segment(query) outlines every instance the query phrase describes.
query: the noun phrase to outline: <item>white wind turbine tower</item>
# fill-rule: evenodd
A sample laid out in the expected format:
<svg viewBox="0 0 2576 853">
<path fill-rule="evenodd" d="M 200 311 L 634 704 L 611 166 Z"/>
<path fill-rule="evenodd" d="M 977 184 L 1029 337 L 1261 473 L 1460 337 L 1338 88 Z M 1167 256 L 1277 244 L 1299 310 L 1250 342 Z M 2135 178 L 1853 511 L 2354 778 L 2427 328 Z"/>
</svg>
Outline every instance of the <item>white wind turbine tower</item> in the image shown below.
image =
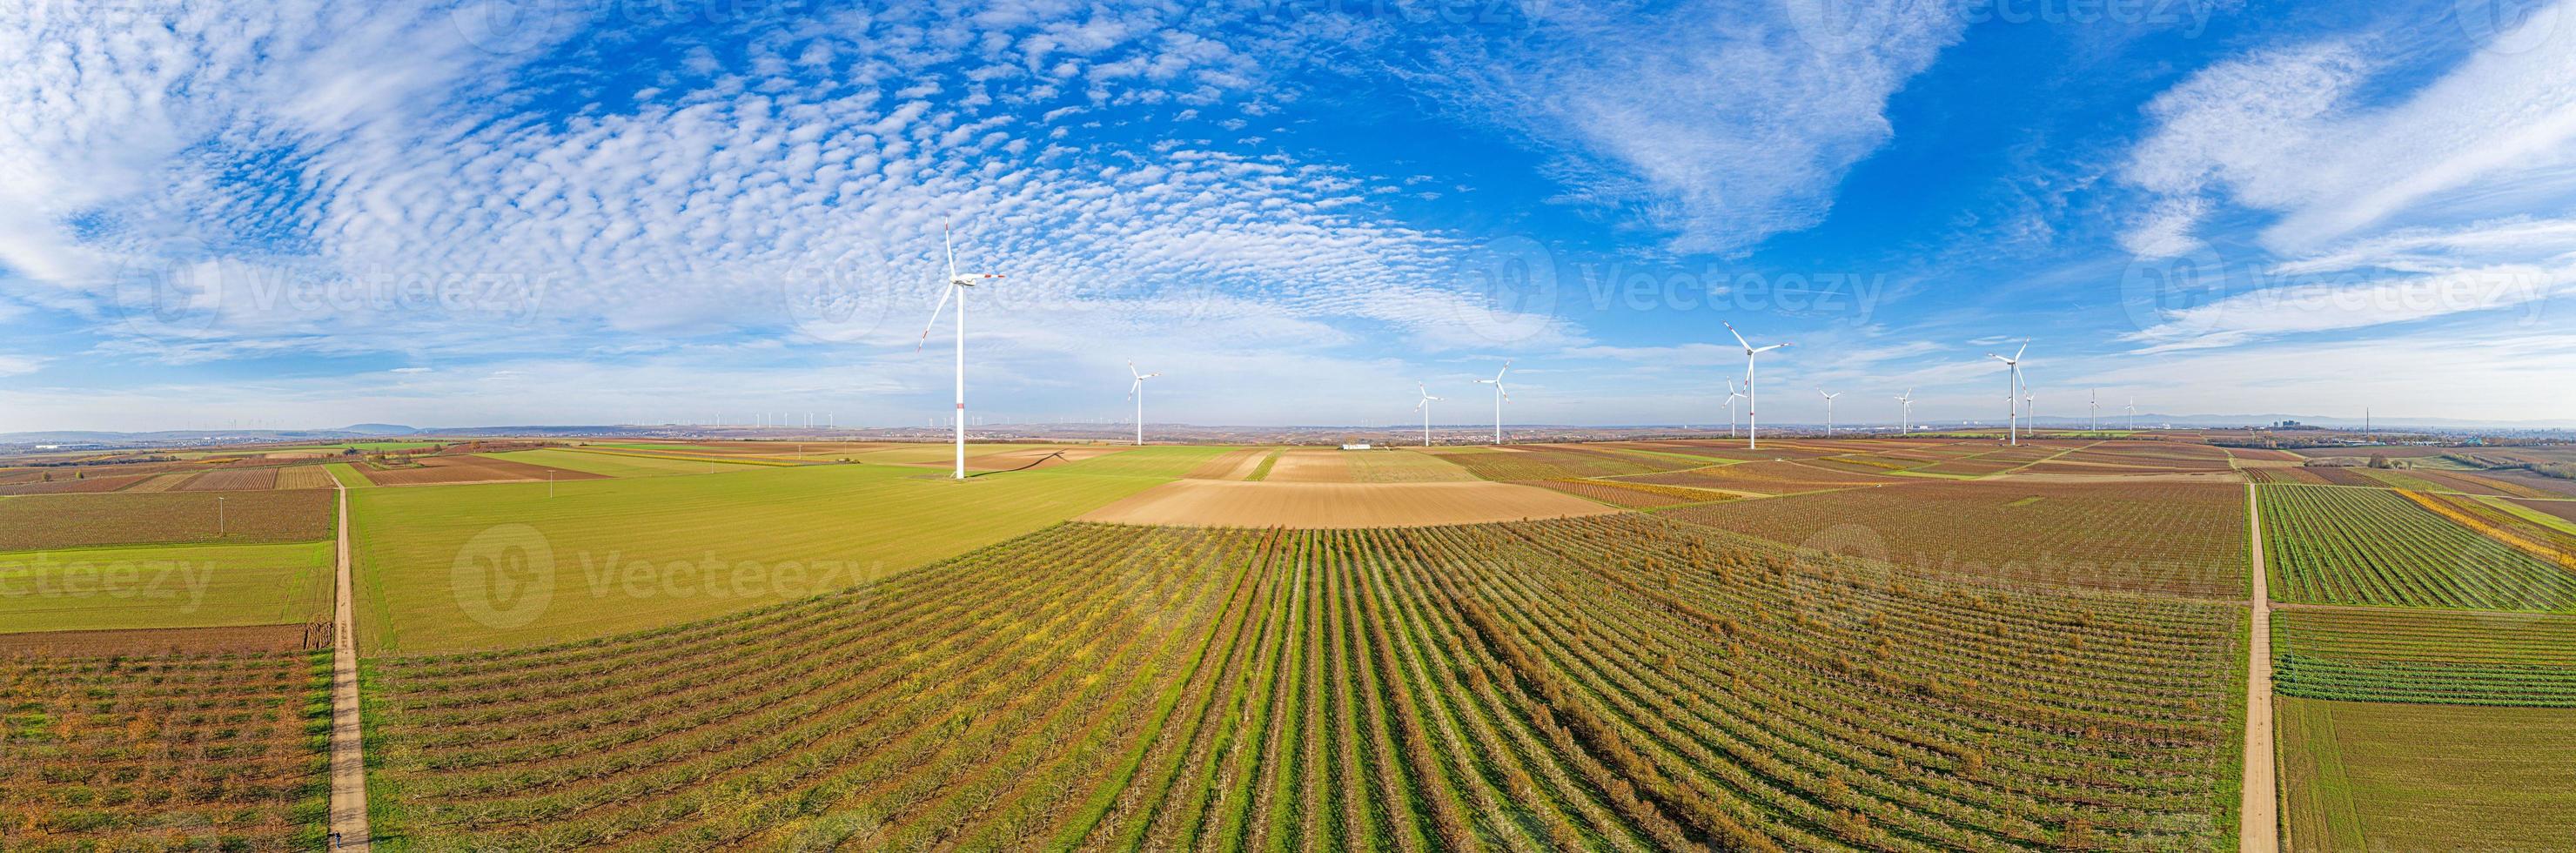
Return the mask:
<svg viewBox="0 0 2576 853">
<path fill-rule="evenodd" d="M 953 419 L 955 434 L 955 458 L 954 479 L 965 480 L 964 451 L 966 425 L 965 378 L 966 303 L 964 292 L 982 280 L 1003 278 L 1003 274 L 961 274 L 957 272 L 949 226 L 943 222 L 943 244 L 946 250 L 949 275 L 940 300 L 923 333 L 917 352 L 923 348 L 939 316 L 952 296 L 956 299 L 959 309 L 957 313 L 955 407 Z"/>
<path fill-rule="evenodd" d="M 1901 434 L 1910 435 L 1911 429 L 1910 425 L 1911 389 L 1909 388 L 1905 394 L 1894 397 L 1901 405 Z"/>
<path fill-rule="evenodd" d="M 2131 398 L 2125 408 L 2127 417 L 2127 429 L 2135 430 L 2135 409 L 2134 398 Z"/>
<path fill-rule="evenodd" d="M 1128 397 L 1135 403 L 1135 444 L 1141 446 L 1142 442 L 1142 390 L 1146 379 L 1162 376 L 1160 372 L 1141 374 L 1137 373 L 1133 361 L 1128 361 L 1133 381 Z"/>
<path fill-rule="evenodd" d="M 1509 399 L 1507 391 L 1502 380 L 1512 362 L 1507 359 L 1506 363 L 1493 379 L 1478 379 L 1477 384 L 1491 384 L 1496 388 L 1494 444 L 1502 444 L 1502 406 Z"/>
<path fill-rule="evenodd" d="M 1747 365 L 1745 380 L 1745 398 L 1747 402 L 1747 425 L 1748 449 L 1758 449 L 1758 403 L 1755 379 L 1755 362 L 1758 354 L 1791 346 L 1788 342 L 1757 348 L 1749 344 L 1738 331 L 1734 330 L 1729 322 L 1725 326 L 1737 340 L 1746 353 Z"/>
<path fill-rule="evenodd" d="M 2017 446 L 2020 429 L 2022 385 L 2020 363 L 2029 343 L 2027 339 L 2013 357 L 2008 358 L 1989 352 L 1989 357 L 2007 364 L 2009 368 L 2007 402 L 2010 412 L 2008 418 L 2008 443 Z"/>
<path fill-rule="evenodd" d="M 2098 432 L 2098 389 L 2093 389 L 2088 394 L 2088 416 L 2089 424 L 2088 431 Z"/>
<path fill-rule="evenodd" d="M 1827 437 L 1831 437 L 1834 423 L 1833 416 L 1834 402 L 1842 393 L 1827 393 L 1818 388 L 1818 392 L 1826 400 L 1828 408 L 1825 433 Z"/>
<path fill-rule="evenodd" d="M 1430 429 L 1430 403 L 1444 399 L 1427 393 L 1427 385 L 1418 384 L 1420 398 L 1415 409 L 1423 414 L 1423 446 L 1427 447 L 1431 446 Z"/>
<path fill-rule="evenodd" d="M 1745 394 L 1737 389 L 1732 381 L 1728 381 L 1729 393 L 1726 404 L 1729 409 L 1730 419 L 1730 438 L 1738 437 L 1737 424 L 1737 418 L 1735 410 L 1735 400 L 1747 398 Z"/>
</svg>

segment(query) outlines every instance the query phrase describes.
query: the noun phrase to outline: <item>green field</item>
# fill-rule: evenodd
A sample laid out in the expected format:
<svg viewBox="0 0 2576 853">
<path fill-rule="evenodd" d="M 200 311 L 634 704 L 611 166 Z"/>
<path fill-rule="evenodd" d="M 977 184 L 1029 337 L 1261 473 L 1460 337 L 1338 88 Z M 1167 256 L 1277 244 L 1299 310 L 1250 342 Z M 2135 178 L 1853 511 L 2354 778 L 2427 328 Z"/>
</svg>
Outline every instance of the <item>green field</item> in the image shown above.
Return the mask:
<svg viewBox="0 0 2576 853">
<path fill-rule="evenodd" d="M 2282 694 L 2326 699 L 2563 707 L 2576 707 L 2576 618 L 2522 614 L 2496 614 L 2394 609 L 2362 610 L 2283 609 L 2273 615 L 2277 686 Z"/>
<path fill-rule="evenodd" d="M 1409 451 L 1372 451 L 1353 455 L 1349 460 L 1355 481 L 1367 483 L 1450 482 L 1472 481 L 1478 478 L 1454 462 L 1433 455 Z"/>
<path fill-rule="evenodd" d="M 2265 484 L 2256 486 L 2262 516 L 2273 598 L 2290 602 L 2517 611 L 2576 612 L 2576 574 L 2478 533 L 2389 490 L 2357 487 Z"/>
<path fill-rule="evenodd" d="M 740 472 L 754 468 L 774 467 L 729 462 L 719 457 L 710 456 L 700 459 L 684 459 L 588 452 L 570 449 L 541 449 L 488 454 L 493 458 L 547 466 L 616 478 L 656 477 L 678 475 Z"/>
<path fill-rule="evenodd" d="M 2566 850 L 2576 838 L 2576 709 L 2510 708 L 2335 701 L 2281 697 L 2276 712 L 2286 802 L 2283 817 L 2296 850 Z"/>
<path fill-rule="evenodd" d="M 125 547 L 33 552 L 0 553 L 0 633 L 61 630 L 134 629 L 280 624 L 327 620 L 330 603 L 332 542 L 282 544 Z"/>
<path fill-rule="evenodd" d="M 557 482 L 550 500 L 544 483 L 352 491 L 357 569 L 367 612 L 361 619 L 363 646 L 372 653 L 505 646 L 594 637 L 697 619 L 836 589 L 1037 530 L 1162 482 L 1144 476 L 1086 476 L 1066 470 L 987 475 L 960 484 L 915 467 L 829 465 L 788 468 L 736 468 L 721 475 Z"/>
</svg>

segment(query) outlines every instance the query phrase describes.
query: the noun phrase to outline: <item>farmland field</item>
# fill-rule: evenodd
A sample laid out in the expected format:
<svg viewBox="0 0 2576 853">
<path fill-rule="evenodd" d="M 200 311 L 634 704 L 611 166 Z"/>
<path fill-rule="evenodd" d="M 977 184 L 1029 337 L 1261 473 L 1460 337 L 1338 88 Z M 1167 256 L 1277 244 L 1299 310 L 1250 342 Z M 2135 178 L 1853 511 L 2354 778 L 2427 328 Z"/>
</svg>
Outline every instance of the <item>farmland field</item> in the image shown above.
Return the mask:
<svg viewBox="0 0 2576 853">
<path fill-rule="evenodd" d="M 218 468 L 206 472 L 188 480 L 175 488 L 180 491 L 212 491 L 263 490 L 273 488 L 278 468 L 244 468 L 234 469 Z"/>
<path fill-rule="evenodd" d="M 1860 553 L 1894 562 L 1913 576 L 1977 576 L 2043 586 L 2066 585 L 2236 599 L 2246 595 L 2248 543 L 2242 486 L 2148 483 L 2022 485 L 2008 482 L 1921 483 L 1688 507 L 1668 512 L 1672 517 L 1790 545 L 1811 543 L 1842 553 Z"/>
<path fill-rule="evenodd" d="M 0 731 L 0 848 L 12 850 L 277 850 L 321 848 L 325 792 L 322 739 L 313 734 L 317 702 L 327 726 L 327 702 L 318 702 L 328 680 L 327 654 L 263 653 L 100 657 L 0 657 L 0 700 L 7 704 L 6 728 Z"/>
<path fill-rule="evenodd" d="M 1506 482 L 1643 474 L 1701 467 L 1717 463 L 1708 460 L 1642 453 L 1625 453 L 1609 450 L 1572 446 L 1530 445 L 1489 452 L 1439 453 L 1440 457 L 1487 481 Z"/>
<path fill-rule="evenodd" d="M 544 482 L 351 490 L 364 645 L 369 650 L 431 651 L 587 638 L 698 619 L 839 588 L 1036 530 L 1158 484 L 1155 478 L 1044 471 L 988 475 L 961 484 L 910 466 L 824 465 L 782 468 L 735 467 L 723 474 L 556 482 L 552 499 Z M 539 555 L 544 564 L 520 568 L 542 580 L 543 599 L 518 599 L 522 577 L 473 575 L 479 560 L 511 560 Z"/>
<path fill-rule="evenodd" d="M 330 543 L 164 546 L 77 549 L 68 551 L 0 553 L 0 633 L 33 631 L 167 628 L 294 623 L 328 620 Z"/>
<path fill-rule="evenodd" d="M 691 474 L 726 473 L 754 470 L 750 467 L 726 462 L 712 455 L 703 460 L 688 460 L 671 458 L 607 454 L 555 448 L 491 454 L 491 459 L 617 478 L 652 477 Z"/>
<path fill-rule="evenodd" d="M 467 483 L 544 481 L 550 479 L 562 481 L 598 479 L 607 475 L 562 468 L 555 468 L 524 461 L 475 455 L 420 457 L 412 467 L 383 468 L 357 467 L 358 471 L 377 486 L 449 485 Z"/>
<path fill-rule="evenodd" d="M 2479 707 L 2283 698 L 2277 711 L 2286 802 L 2283 815 L 2291 836 L 2301 848 L 2349 850 L 2564 850 L 2576 835 L 2576 786 L 2569 783 L 2569 767 L 2576 767 L 2576 709 Z"/>
<path fill-rule="evenodd" d="M 2576 617 L 2384 609 L 2380 610 L 2289 609 L 2273 615 L 2278 685 L 2283 694 L 2316 698 L 2465 704 L 2576 707 Z"/>
<path fill-rule="evenodd" d="M 620 846 L 1185 849 L 1683 848 L 2214 847 L 2233 836 L 2236 715 L 2228 695 L 2241 607 L 2116 597 L 2026 595 L 1890 578 L 1863 564 L 1815 566 L 1711 532 L 1636 515 L 1397 531 L 1249 531 L 1062 525 L 855 590 L 761 608 L 716 621 L 509 654 L 385 657 L 369 663 L 370 718 L 384 757 L 371 771 L 379 833 L 416 850 Z"/>
<path fill-rule="evenodd" d="M 2576 573 L 2480 533 L 2392 490 L 2322 486 L 2258 485 L 2274 598 L 2294 602 L 2524 611 L 2576 612 Z"/>
<path fill-rule="evenodd" d="M 1839 471 L 1791 461 L 1763 461 L 1664 473 L 1624 477 L 1623 481 L 1764 494 L 1783 494 L 1886 484 L 1919 482 L 1895 476 Z"/>
<path fill-rule="evenodd" d="M 40 495 L 0 499 L 0 551 L 23 551 L 115 545 L 215 542 L 220 520 L 225 543 L 314 541 L 331 536 L 333 520 L 331 490 L 267 490 L 245 492 L 176 492 Z"/>
</svg>

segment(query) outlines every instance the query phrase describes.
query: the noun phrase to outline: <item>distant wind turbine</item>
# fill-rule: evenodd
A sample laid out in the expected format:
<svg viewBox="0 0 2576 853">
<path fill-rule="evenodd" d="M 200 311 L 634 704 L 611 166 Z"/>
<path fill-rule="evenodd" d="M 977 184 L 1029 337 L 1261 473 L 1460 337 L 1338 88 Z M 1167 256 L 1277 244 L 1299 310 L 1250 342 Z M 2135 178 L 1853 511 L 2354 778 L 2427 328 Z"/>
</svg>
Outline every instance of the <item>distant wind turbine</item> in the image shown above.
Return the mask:
<svg viewBox="0 0 2576 853">
<path fill-rule="evenodd" d="M 1431 445 L 1430 430 L 1430 403 L 1444 399 L 1427 393 L 1427 385 L 1418 384 L 1420 398 L 1415 409 L 1423 414 L 1423 444 L 1426 448 Z"/>
<path fill-rule="evenodd" d="M 2098 432 L 2098 389 L 2093 389 L 2088 395 L 2089 426 L 2088 431 Z"/>
<path fill-rule="evenodd" d="M 1737 424 L 1737 418 L 1735 410 L 1735 401 L 1747 397 L 1744 393 L 1736 389 L 1734 382 L 1729 380 L 1728 385 L 1729 393 L 1726 404 L 1729 409 L 1730 419 L 1730 438 L 1738 437 Z"/>
<path fill-rule="evenodd" d="M 1512 362 L 1507 360 L 1505 365 L 1499 370 L 1494 378 L 1477 380 L 1477 384 L 1490 384 L 1494 386 L 1496 394 L 1495 401 L 1495 417 L 1494 444 L 1503 443 L 1502 422 L 1502 405 L 1510 399 L 1502 379 Z"/>
<path fill-rule="evenodd" d="M 2127 429 L 2135 430 L 2135 423 L 2136 407 L 2134 403 L 2134 398 L 2131 398 L 2126 406 L 2127 421 Z"/>
<path fill-rule="evenodd" d="M 1834 423 L 1833 416 L 1834 402 L 1842 393 L 1827 393 L 1818 387 L 1818 392 L 1826 400 L 1828 408 L 1825 433 L 1827 437 L 1831 437 Z"/>
<path fill-rule="evenodd" d="M 1901 434 L 1910 435 L 1911 430 L 1910 423 L 1910 410 L 1912 401 L 1911 394 L 1912 389 L 1909 388 L 1905 394 L 1894 397 L 1901 405 Z"/>
<path fill-rule="evenodd" d="M 1129 365 L 1133 379 L 1128 397 L 1135 403 L 1135 444 L 1141 446 L 1143 417 L 1142 412 L 1142 390 L 1146 379 L 1162 376 L 1161 372 L 1138 374 L 1134 363 L 1130 360 Z"/>
<path fill-rule="evenodd" d="M 2008 392 L 2006 396 L 2009 411 L 2008 424 L 2008 444 L 2017 445 L 2020 432 L 2022 387 L 2021 382 L 2021 361 L 2029 343 L 2028 338 L 2012 358 L 2008 358 L 1989 352 L 1988 357 L 2008 364 Z"/>
<path fill-rule="evenodd" d="M 957 272 L 953 245 L 948 224 L 943 221 L 943 244 L 946 250 L 949 276 L 938 304 L 923 333 L 917 352 L 923 348 L 939 316 L 952 296 L 958 303 L 956 345 L 955 411 L 953 418 L 955 436 L 954 479 L 965 480 L 964 451 L 967 416 L 965 396 L 966 290 L 983 280 L 1004 278 L 1003 274 L 961 274 Z"/>
<path fill-rule="evenodd" d="M 1747 403 L 1748 449 L 1758 449 L 1758 403 L 1755 379 L 1755 363 L 1759 354 L 1791 346 L 1788 342 L 1757 348 L 1748 343 L 1737 330 L 1733 329 L 1730 323 L 1724 323 L 1726 327 L 1739 343 L 1747 356 L 1747 367 L 1745 377 L 1745 396 Z"/>
</svg>

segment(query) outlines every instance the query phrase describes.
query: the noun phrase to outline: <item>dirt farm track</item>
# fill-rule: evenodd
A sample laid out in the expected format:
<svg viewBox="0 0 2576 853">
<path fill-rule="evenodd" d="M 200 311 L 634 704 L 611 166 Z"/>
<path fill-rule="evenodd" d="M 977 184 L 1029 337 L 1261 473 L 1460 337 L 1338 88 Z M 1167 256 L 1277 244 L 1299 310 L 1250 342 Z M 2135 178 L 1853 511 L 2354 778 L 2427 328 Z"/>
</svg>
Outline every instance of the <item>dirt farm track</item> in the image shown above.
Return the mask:
<svg viewBox="0 0 2576 853">
<path fill-rule="evenodd" d="M 1271 526 L 1312 529 L 1421 526 L 1596 515 L 1617 512 L 1615 508 L 1545 489 L 1493 482 L 1380 483 L 1244 482 L 1185 480 L 1157 486 L 1082 516 L 1079 520 L 1110 523 L 1191 526 Z"/>
</svg>

